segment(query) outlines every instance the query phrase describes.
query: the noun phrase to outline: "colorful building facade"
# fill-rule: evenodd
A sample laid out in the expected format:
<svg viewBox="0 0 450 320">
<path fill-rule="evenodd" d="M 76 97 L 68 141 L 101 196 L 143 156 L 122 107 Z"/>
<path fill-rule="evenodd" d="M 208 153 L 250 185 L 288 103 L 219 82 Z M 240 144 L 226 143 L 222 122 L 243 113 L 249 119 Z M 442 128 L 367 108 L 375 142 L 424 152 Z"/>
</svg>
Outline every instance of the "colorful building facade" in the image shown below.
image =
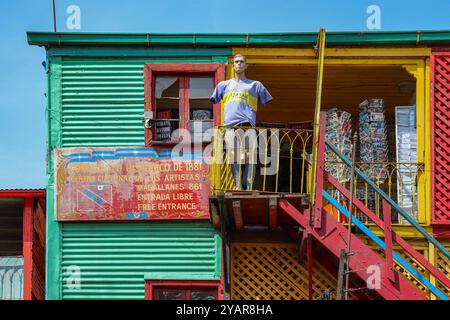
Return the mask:
<svg viewBox="0 0 450 320">
<path fill-rule="evenodd" d="M 374 264 L 380 266 L 381 289 L 367 289 L 350 293 L 352 299 L 446 299 L 449 295 L 448 249 L 450 244 L 448 176 L 450 133 L 448 121 L 450 107 L 449 68 L 450 32 L 445 31 L 413 32 L 348 33 L 328 33 L 321 46 L 318 33 L 216 35 L 53 33 L 28 32 L 28 40 L 31 45 L 45 46 L 47 57 L 48 105 L 46 109 L 48 123 L 46 285 L 46 299 L 325 299 L 338 295 L 339 263 L 342 249 L 347 248 L 346 226 L 349 211 L 353 212 L 357 231 L 352 234 L 350 251 L 360 252 L 349 261 L 350 269 L 363 270 Z M 235 191 L 229 164 L 222 162 L 223 112 L 220 103 L 212 105 L 208 99 L 217 83 L 233 76 L 232 58 L 235 53 L 245 54 L 249 65 L 247 77 L 263 82 L 274 98 L 270 105 L 258 109 L 256 134 L 265 147 L 263 154 L 272 158 L 277 174 L 267 174 L 268 163 L 258 172 L 252 192 Z M 344 136 L 358 130 L 357 154 L 354 163 L 339 138 L 332 143 L 333 135 Z M 365 143 L 370 152 L 383 149 L 386 157 L 361 161 Z M 351 276 L 350 286 L 361 287 L 369 275 L 362 271 Z M 379 140 L 367 143 L 365 127 Z M 191 141 L 180 143 L 182 131 L 190 134 Z M 353 183 L 354 196 L 348 196 Z"/>
</svg>

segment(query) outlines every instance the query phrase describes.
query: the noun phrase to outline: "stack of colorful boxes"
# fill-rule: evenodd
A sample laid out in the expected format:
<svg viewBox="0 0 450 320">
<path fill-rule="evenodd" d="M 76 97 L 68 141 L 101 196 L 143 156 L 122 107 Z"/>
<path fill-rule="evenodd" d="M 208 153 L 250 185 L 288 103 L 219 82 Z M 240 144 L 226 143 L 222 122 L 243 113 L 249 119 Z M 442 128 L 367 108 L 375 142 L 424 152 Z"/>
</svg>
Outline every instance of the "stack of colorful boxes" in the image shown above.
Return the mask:
<svg viewBox="0 0 450 320">
<path fill-rule="evenodd" d="M 386 171 L 384 170 L 382 164 L 377 165 L 376 163 L 387 162 L 388 160 L 388 148 L 386 134 L 386 129 L 384 109 L 384 103 L 383 99 L 370 99 L 362 101 L 359 106 L 360 111 L 359 118 L 360 154 L 360 162 L 365 163 L 375 163 L 371 165 L 364 166 L 364 173 L 372 180 L 378 183 L 382 183 L 387 177 Z"/>
<path fill-rule="evenodd" d="M 396 131 L 397 135 L 396 139 L 397 145 L 397 163 L 413 163 L 417 162 L 417 143 L 415 106 L 403 106 L 401 107 L 396 107 Z M 407 212 L 416 219 L 418 218 L 417 213 L 417 208 L 415 199 L 417 199 L 417 190 L 416 186 L 417 172 L 417 166 L 410 164 L 399 164 L 397 169 L 398 197 L 398 202 L 406 212 Z"/>
<path fill-rule="evenodd" d="M 327 111 L 326 132 L 326 139 L 335 145 L 338 150 L 345 156 L 351 160 L 352 148 L 352 127 L 351 114 L 347 112 L 338 110 L 336 107 Z M 350 169 L 344 164 L 339 164 L 343 162 L 339 158 L 327 145 L 325 148 L 325 169 L 342 183 L 349 181 L 350 177 Z"/>
</svg>

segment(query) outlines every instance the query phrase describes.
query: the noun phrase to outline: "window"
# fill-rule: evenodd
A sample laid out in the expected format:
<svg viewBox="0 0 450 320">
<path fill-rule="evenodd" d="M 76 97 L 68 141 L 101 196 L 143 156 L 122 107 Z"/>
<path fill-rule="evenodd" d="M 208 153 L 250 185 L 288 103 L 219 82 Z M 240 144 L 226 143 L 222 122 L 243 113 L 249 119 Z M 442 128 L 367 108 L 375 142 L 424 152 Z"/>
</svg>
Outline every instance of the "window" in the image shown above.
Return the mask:
<svg viewBox="0 0 450 320">
<path fill-rule="evenodd" d="M 220 123 L 220 104 L 213 105 L 209 100 L 215 86 L 218 82 L 223 80 L 225 68 L 223 64 L 146 64 L 145 71 L 145 92 L 146 144 L 166 144 L 177 143 L 181 141 L 179 130 L 184 129 L 190 133 L 191 142 L 210 142 L 212 138 L 209 130 Z"/>
<path fill-rule="evenodd" d="M 145 296 L 147 300 L 216 300 L 220 298 L 219 293 L 220 280 L 146 280 L 145 289 Z"/>
<path fill-rule="evenodd" d="M 217 300 L 217 291 L 200 288 L 196 289 L 191 289 L 193 290 L 185 289 L 180 289 L 176 290 L 172 289 L 156 289 L 154 292 L 154 299 L 157 300 Z"/>
</svg>

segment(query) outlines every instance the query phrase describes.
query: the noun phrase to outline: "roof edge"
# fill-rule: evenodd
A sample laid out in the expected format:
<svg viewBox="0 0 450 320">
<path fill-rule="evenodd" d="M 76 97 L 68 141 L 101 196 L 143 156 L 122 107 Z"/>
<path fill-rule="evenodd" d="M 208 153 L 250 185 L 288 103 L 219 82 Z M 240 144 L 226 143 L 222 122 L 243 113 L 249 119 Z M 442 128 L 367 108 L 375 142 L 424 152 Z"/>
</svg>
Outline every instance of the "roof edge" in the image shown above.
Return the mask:
<svg viewBox="0 0 450 320">
<path fill-rule="evenodd" d="M 46 189 L 0 189 L 0 198 L 17 198 L 36 197 L 45 197 L 46 195 Z"/>
<path fill-rule="evenodd" d="M 26 33 L 29 45 L 52 46 L 123 46 L 162 47 L 166 46 L 191 47 L 232 47 L 243 46 L 247 47 L 270 46 L 305 46 L 316 45 L 318 32 L 311 32 L 297 33 L 293 32 L 277 33 L 257 33 L 239 34 L 235 33 L 213 34 L 209 33 L 187 34 L 176 33 L 172 34 L 128 33 L 64 32 L 37 32 L 31 31 Z M 349 45 L 385 45 L 389 44 L 406 45 L 450 44 L 450 30 L 419 30 L 415 31 L 382 31 L 360 32 L 327 32 L 326 44 L 330 46 Z"/>
</svg>

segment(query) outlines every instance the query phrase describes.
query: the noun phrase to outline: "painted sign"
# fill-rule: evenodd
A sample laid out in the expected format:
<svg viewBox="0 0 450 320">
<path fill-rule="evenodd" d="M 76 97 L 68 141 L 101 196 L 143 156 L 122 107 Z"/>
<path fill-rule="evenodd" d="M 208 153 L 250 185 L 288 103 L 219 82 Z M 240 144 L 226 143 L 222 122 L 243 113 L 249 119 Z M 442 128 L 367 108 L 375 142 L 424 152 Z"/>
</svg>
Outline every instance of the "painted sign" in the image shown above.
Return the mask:
<svg viewBox="0 0 450 320">
<path fill-rule="evenodd" d="M 209 166 L 203 162 L 203 158 L 195 153 L 186 153 L 181 157 L 172 157 L 170 149 L 164 149 L 125 147 L 103 148 L 88 148 L 79 147 L 56 149 L 54 154 L 55 176 L 55 205 L 56 219 L 61 221 L 74 220 L 80 221 L 87 220 L 150 220 L 173 219 L 209 219 L 209 197 L 210 191 Z"/>
</svg>

